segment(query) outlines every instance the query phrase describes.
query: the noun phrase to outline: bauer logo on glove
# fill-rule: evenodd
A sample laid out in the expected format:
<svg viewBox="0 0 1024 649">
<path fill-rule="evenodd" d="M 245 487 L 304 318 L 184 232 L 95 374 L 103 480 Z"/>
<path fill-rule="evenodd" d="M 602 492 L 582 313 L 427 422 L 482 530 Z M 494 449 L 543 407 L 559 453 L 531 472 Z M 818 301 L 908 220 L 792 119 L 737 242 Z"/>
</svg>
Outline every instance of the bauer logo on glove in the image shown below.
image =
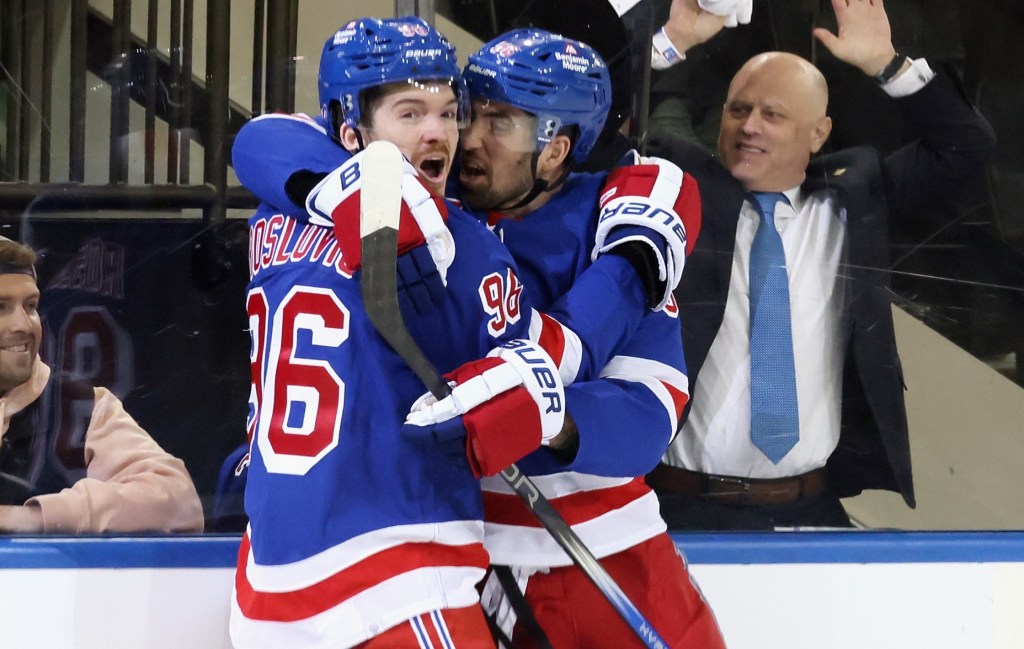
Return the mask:
<svg viewBox="0 0 1024 649">
<path fill-rule="evenodd" d="M 450 395 L 439 401 L 431 394 L 424 395 L 412 407 L 402 431 L 403 436 L 417 443 L 438 445 L 444 453 L 461 461 L 467 460 L 476 477 L 495 475 L 509 465 L 555 438 L 562 429 L 565 415 L 564 388 L 554 362 L 541 347 L 528 340 L 512 340 L 492 350 L 487 357 L 466 364 L 445 376 L 454 386 Z"/>
<path fill-rule="evenodd" d="M 600 213 L 599 224 L 609 219 L 615 219 L 620 223 L 631 223 L 635 225 L 645 225 L 650 223 L 665 235 L 674 236 L 684 247 L 686 243 L 686 233 L 682 223 L 674 211 L 667 210 L 647 200 L 630 197 L 623 200 L 610 202 Z"/>
<path fill-rule="evenodd" d="M 652 310 L 660 310 L 670 302 L 672 292 L 681 279 L 686 257 L 692 249 L 700 229 L 701 209 L 699 192 L 695 180 L 670 161 L 654 157 L 644 158 L 631 151 L 607 178 L 599 200 L 601 210 L 592 253 L 592 259 L 626 244 L 640 245 L 658 283 L 650 292 L 654 295 Z"/>
</svg>

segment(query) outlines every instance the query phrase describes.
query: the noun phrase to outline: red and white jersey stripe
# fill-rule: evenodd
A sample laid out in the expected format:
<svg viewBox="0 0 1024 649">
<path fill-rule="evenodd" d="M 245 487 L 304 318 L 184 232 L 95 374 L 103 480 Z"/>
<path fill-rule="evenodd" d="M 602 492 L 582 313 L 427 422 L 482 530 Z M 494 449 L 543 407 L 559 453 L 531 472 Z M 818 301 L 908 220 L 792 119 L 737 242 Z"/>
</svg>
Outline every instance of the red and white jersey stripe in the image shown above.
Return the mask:
<svg viewBox="0 0 1024 649">
<path fill-rule="evenodd" d="M 558 366 L 560 377 L 565 384 L 571 383 L 577 379 L 581 369 L 583 344 L 578 335 L 569 328 L 563 325 L 553 318 L 535 309 L 531 309 L 532 317 L 530 321 L 529 334 L 531 340 L 541 346 Z"/>
<path fill-rule="evenodd" d="M 666 526 L 659 513 L 659 503 L 642 478 L 610 478 L 567 472 L 546 476 L 533 477 L 533 481 L 595 556 L 599 558 L 615 554 L 665 531 Z M 484 480 L 486 547 L 493 563 L 504 565 L 554 566 L 570 565 L 572 561 L 500 476 Z"/>
<path fill-rule="evenodd" d="M 480 602 L 475 585 L 482 579 L 489 560 L 481 542 L 482 524 L 475 521 L 452 521 L 443 523 L 401 526 L 376 530 L 349 540 L 313 556 L 288 564 L 268 566 L 255 563 L 248 533 L 243 537 L 234 587 L 230 628 L 232 641 L 237 649 L 324 648 L 340 649 L 355 646 L 412 617 L 432 610 L 470 606 Z"/>
<path fill-rule="evenodd" d="M 630 356 L 617 356 L 612 358 L 600 373 L 601 378 L 626 380 L 644 385 L 657 399 L 664 409 L 664 414 L 669 417 L 672 431 L 678 430 L 680 417 L 689 399 L 689 385 L 687 375 L 676 368 L 656 360 Z"/>
</svg>

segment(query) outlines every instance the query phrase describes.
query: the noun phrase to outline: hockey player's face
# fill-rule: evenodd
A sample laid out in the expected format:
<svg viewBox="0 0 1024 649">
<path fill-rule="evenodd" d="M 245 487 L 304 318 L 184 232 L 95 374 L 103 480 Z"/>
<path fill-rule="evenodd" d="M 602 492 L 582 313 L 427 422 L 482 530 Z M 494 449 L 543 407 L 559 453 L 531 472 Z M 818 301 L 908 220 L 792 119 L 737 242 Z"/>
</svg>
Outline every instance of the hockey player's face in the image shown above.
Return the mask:
<svg viewBox="0 0 1024 649">
<path fill-rule="evenodd" d="M 436 193 L 443 195 L 446 182 L 458 143 L 458 105 L 451 87 L 445 83 L 428 83 L 396 84 L 385 93 L 376 104 L 373 110 L 372 126 L 367 131 L 366 143 L 376 140 L 386 140 L 395 144 L 419 171 L 423 178 Z"/>
<path fill-rule="evenodd" d="M 803 181 L 810 156 L 822 147 L 832 124 L 826 115 L 827 91 L 823 77 L 810 63 L 792 54 L 773 53 L 756 57 L 741 68 L 732 81 L 723 110 L 718 146 L 722 162 L 748 191 L 782 191 L 795 187 Z"/>
<path fill-rule="evenodd" d="M 474 99 L 472 121 L 469 127 L 463 130 L 460 142 L 461 150 L 459 177 L 462 198 L 474 209 L 490 209 L 505 205 L 513 205 L 533 187 L 532 155 L 536 145 L 534 139 L 536 118 L 521 110 L 505 104 Z"/>
<path fill-rule="evenodd" d="M 30 377 L 39 349 L 42 334 L 40 317 L 38 311 L 40 294 L 35 280 L 27 274 L 9 273 L 0 275 L 0 394 L 6 393 L 10 389 L 27 381 Z"/>
</svg>

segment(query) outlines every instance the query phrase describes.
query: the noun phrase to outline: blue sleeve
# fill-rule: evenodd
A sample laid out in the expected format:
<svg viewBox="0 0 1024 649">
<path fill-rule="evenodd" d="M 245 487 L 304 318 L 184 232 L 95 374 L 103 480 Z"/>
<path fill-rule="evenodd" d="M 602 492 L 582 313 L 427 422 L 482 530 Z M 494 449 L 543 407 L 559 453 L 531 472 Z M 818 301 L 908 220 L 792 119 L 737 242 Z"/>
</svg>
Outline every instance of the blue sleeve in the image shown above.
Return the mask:
<svg viewBox="0 0 1024 649">
<path fill-rule="evenodd" d="M 600 378 L 566 386 L 567 409 L 579 432 L 579 449 L 570 463 L 559 462 L 547 449 L 538 450 L 522 462 L 523 471 L 542 474 L 560 471 L 571 471 L 611 477 L 631 477 L 645 474 L 658 463 L 676 430 L 689 393 L 678 318 L 663 311 L 645 315 L 632 339 L 622 346 L 602 370 Z"/>
<path fill-rule="evenodd" d="M 566 387 L 567 409 L 579 430 L 579 449 L 568 470 L 607 476 L 635 476 L 645 474 L 657 465 L 677 429 L 681 414 L 688 400 L 689 388 L 683 351 L 679 318 L 669 313 L 676 308 L 672 302 L 665 310 L 645 316 L 633 337 L 624 345 L 602 370 L 600 379 Z"/>
<path fill-rule="evenodd" d="M 513 338 L 529 338 L 536 300 L 518 284 L 519 272 L 506 247 L 474 217 L 451 204 L 449 225 L 456 239 L 457 254 L 449 272 L 448 301 L 442 312 L 421 317 L 404 311 L 411 331 L 418 331 L 430 359 L 444 372 L 484 355 L 499 342 Z M 297 172 L 328 173 L 348 159 L 349 154 L 329 136 L 321 124 L 303 115 L 269 114 L 252 119 L 237 133 L 232 150 L 233 165 L 241 183 L 263 202 L 285 213 L 305 213 L 305 206 L 295 203 L 286 190 L 287 181 Z M 569 343 L 580 356 L 577 380 L 593 377 L 623 340 L 627 340 L 645 312 L 642 284 L 627 261 L 615 255 L 604 255 L 588 268 L 562 300 L 547 311 L 552 317 L 572 331 L 578 341 Z M 506 292 L 507 309 L 498 314 L 482 293 L 481 284 L 489 277 Z"/>
<path fill-rule="evenodd" d="M 582 343 L 581 379 L 596 376 L 612 356 L 615 349 L 633 336 L 648 310 L 643 286 L 631 264 L 624 258 L 617 255 L 602 255 L 576 279 L 569 291 L 545 312 L 578 335 Z"/>
<path fill-rule="evenodd" d="M 437 311 L 421 316 L 408 309 L 402 313 L 411 333 L 437 368 L 443 373 L 483 356 L 498 343 L 517 338 L 537 339 L 551 353 L 550 339 L 564 339 L 565 355 L 552 354 L 561 369 L 571 367 L 562 373 L 573 373 L 576 381 L 595 378 L 616 349 L 631 337 L 646 311 L 642 291 L 634 285 L 630 291 L 621 288 L 623 272 L 634 273 L 627 261 L 612 255 L 587 270 L 567 295 L 543 315 L 537 311 L 530 287 L 519 283 L 517 266 L 505 245 L 474 217 L 450 205 L 448 225 L 456 244 L 456 255 L 447 275 L 446 298 Z M 579 368 L 565 358 L 579 359 Z"/>
<path fill-rule="evenodd" d="M 283 212 L 293 214 L 305 212 L 305 205 L 294 203 L 285 190 L 286 184 L 292 175 L 300 171 L 325 174 L 333 170 L 349 158 L 350 154 L 331 138 L 320 124 L 306 115 L 274 114 L 261 115 L 242 126 L 232 145 L 232 164 L 241 184 L 264 202 Z"/>
</svg>

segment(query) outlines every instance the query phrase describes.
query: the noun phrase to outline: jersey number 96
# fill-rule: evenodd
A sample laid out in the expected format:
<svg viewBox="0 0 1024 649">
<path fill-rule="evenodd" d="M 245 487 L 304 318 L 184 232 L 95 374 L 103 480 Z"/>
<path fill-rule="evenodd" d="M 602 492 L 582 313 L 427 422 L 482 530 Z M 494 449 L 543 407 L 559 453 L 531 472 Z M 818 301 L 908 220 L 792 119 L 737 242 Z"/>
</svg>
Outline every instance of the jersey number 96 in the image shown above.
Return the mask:
<svg viewBox="0 0 1024 649">
<path fill-rule="evenodd" d="M 249 292 L 247 303 L 251 341 L 250 355 L 255 416 L 250 423 L 250 435 L 254 434 L 268 472 L 303 475 L 338 444 L 343 408 L 345 384 L 323 357 L 346 341 L 349 333 L 349 312 L 332 291 L 314 287 L 294 286 L 271 314 L 266 295 L 260 288 Z"/>
</svg>

